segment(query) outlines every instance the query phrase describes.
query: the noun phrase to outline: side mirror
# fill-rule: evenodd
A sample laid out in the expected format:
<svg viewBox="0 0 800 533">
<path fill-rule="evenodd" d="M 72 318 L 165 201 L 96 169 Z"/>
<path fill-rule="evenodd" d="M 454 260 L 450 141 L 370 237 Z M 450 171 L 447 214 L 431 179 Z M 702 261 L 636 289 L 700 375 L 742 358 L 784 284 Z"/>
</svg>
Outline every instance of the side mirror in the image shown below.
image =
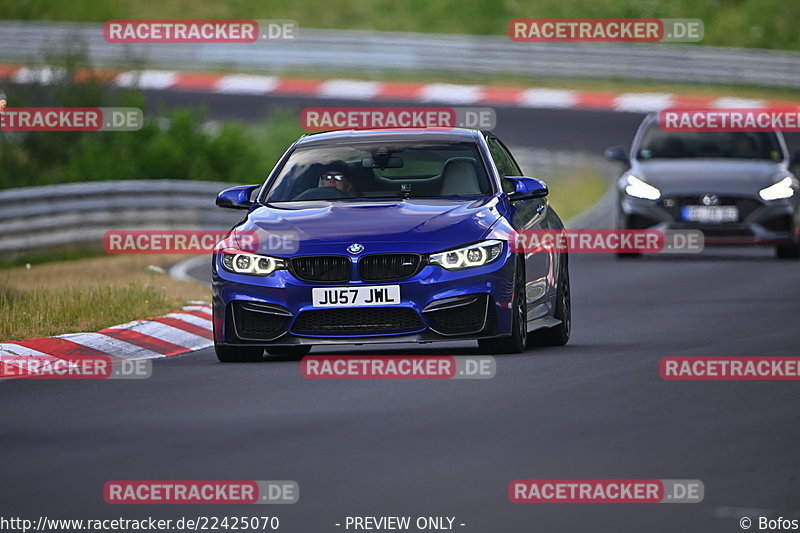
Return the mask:
<svg viewBox="0 0 800 533">
<path fill-rule="evenodd" d="M 509 195 L 509 199 L 513 201 L 525 199 L 541 198 L 547 196 L 549 192 L 547 186 L 542 180 L 536 178 L 517 176 L 519 177 L 509 177 L 503 178 L 514 184 L 514 193 Z"/>
<path fill-rule="evenodd" d="M 614 146 L 610 147 L 605 150 L 604 154 L 607 159 L 611 161 L 615 161 L 627 163 L 629 155 L 627 150 L 625 146 L 619 145 L 621 146 Z"/>
<path fill-rule="evenodd" d="M 216 204 L 218 207 L 238 209 L 249 209 L 253 204 L 250 198 L 254 190 L 258 189 L 261 185 L 244 185 L 229 188 L 224 190 L 219 193 L 216 199 Z"/>
</svg>

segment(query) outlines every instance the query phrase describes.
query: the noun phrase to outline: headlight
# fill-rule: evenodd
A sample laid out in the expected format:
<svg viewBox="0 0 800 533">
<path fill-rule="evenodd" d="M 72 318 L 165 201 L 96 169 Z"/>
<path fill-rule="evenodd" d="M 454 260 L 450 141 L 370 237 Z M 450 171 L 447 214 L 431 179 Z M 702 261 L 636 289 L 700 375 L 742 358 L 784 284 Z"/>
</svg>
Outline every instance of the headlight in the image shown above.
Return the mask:
<svg viewBox="0 0 800 533">
<path fill-rule="evenodd" d="M 459 270 L 482 266 L 491 263 L 499 257 L 502 250 L 503 242 L 498 240 L 488 240 L 479 243 L 455 249 L 429 255 L 429 263 L 438 265 L 448 270 Z"/>
<path fill-rule="evenodd" d="M 792 178 L 788 176 L 778 182 L 759 191 L 759 194 L 762 199 L 767 201 L 772 200 L 788 198 L 794 194 L 794 190 L 792 187 Z"/>
<path fill-rule="evenodd" d="M 651 200 L 656 200 L 660 198 L 661 194 L 659 190 L 651 185 L 632 175 L 628 174 L 626 178 L 627 185 L 625 190 L 628 195 L 639 198 Z"/>
<path fill-rule="evenodd" d="M 287 268 L 284 259 L 245 252 L 238 250 L 226 249 L 221 252 L 221 264 L 227 270 L 234 273 L 250 275 L 263 276 L 269 275 L 276 270 Z"/>
</svg>

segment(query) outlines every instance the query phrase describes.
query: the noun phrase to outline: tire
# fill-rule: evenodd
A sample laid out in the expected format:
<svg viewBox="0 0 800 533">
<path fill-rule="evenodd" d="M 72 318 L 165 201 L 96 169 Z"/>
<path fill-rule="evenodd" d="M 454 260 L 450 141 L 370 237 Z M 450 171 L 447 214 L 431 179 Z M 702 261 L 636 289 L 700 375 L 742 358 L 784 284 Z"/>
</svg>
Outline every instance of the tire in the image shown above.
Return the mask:
<svg viewBox="0 0 800 533">
<path fill-rule="evenodd" d="M 791 244 L 789 245 L 780 245 L 776 246 L 776 257 L 779 259 L 800 259 L 800 244 Z"/>
<path fill-rule="evenodd" d="M 507 337 L 492 339 L 479 339 L 478 343 L 481 351 L 488 354 L 515 354 L 523 352 L 527 346 L 527 303 L 525 295 L 525 275 L 524 264 L 523 260 L 518 260 L 516 266 L 512 307 L 514 311 L 512 317 L 512 335 Z"/>
<path fill-rule="evenodd" d="M 617 215 L 617 222 L 616 226 L 618 230 L 623 231 L 627 230 L 629 225 L 627 221 L 627 218 L 620 210 Z M 618 252 L 614 255 L 618 259 L 637 259 L 641 257 L 642 253 L 627 253 Z"/>
<path fill-rule="evenodd" d="M 569 340 L 571 332 L 571 293 L 569 276 L 568 261 L 563 259 L 559 280 L 554 318 L 561 320 L 561 324 L 554 327 L 533 332 L 530 336 L 529 344 L 540 346 L 562 346 L 567 344 Z"/>
<path fill-rule="evenodd" d="M 296 346 L 283 346 L 267 347 L 266 352 L 271 355 L 280 355 L 285 356 L 300 357 L 308 354 L 312 347 L 308 345 L 298 345 Z"/>
<path fill-rule="evenodd" d="M 264 346 L 229 346 L 215 343 L 215 350 L 218 360 L 223 363 L 246 362 L 256 362 L 262 360 L 264 352 Z"/>
</svg>

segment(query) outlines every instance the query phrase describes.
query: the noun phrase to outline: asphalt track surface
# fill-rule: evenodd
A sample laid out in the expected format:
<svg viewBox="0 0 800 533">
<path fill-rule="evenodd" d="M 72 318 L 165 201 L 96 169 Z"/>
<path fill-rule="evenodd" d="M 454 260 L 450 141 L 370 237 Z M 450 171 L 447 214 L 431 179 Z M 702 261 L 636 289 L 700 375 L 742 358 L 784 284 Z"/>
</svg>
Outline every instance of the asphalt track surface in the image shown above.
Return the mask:
<svg viewBox="0 0 800 533">
<path fill-rule="evenodd" d="M 800 385 L 796 382 L 668 382 L 659 378 L 658 363 L 663 356 L 798 356 L 799 263 L 774 260 L 771 249 L 718 249 L 695 256 L 660 256 L 625 262 L 597 253 L 571 256 L 574 320 L 572 341 L 564 348 L 533 349 L 521 355 L 497 356 L 497 375 L 491 380 L 412 381 L 305 381 L 295 360 L 275 360 L 249 364 L 218 364 L 212 350 L 155 361 L 151 379 L 104 381 L 11 381 L 0 383 L 0 516 L 83 518 L 278 515 L 284 532 L 321 533 L 340 530 L 346 516 L 455 516 L 457 531 L 491 533 L 538 532 L 738 532 L 740 516 L 800 517 Z M 290 479 L 300 483 L 300 502 L 283 506 L 107 505 L 101 496 L 104 482 L 117 479 Z M 699 479 L 705 484 L 705 500 L 698 504 L 512 504 L 506 495 L 509 481 L 521 478 Z M 497 130 L 512 144 L 535 146 L 540 139 L 568 139 L 570 129 L 582 124 L 571 144 L 595 148 L 628 141 L 640 117 L 607 113 L 532 111 L 517 114 L 517 123 Z M 391 346 L 316 349 L 311 353 L 475 355 L 473 343 L 448 343 L 413 349 Z M 558 132 L 551 136 L 521 122 L 531 119 Z M 214 113 L 249 109 L 249 103 L 236 101 Z"/>
<path fill-rule="evenodd" d="M 557 150 L 571 150 L 602 154 L 605 148 L 614 145 L 630 145 L 634 134 L 645 114 L 597 110 L 577 110 L 525 108 L 494 106 L 496 114 L 496 127 L 493 131 L 508 145 Z M 424 104 L 417 102 L 393 101 L 387 100 L 363 102 L 338 99 L 325 99 L 290 96 L 230 95 L 188 91 L 148 91 L 146 111 L 156 112 L 161 105 L 174 106 L 188 106 L 206 109 L 208 119 L 233 119 L 249 122 L 256 122 L 267 118 L 275 113 L 296 117 L 304 107 L 341 107 L 350 105 L 356 107 L 389 106 L 398 105 L 418 107 L 447 105 L 438 103 Z M 784 134 L 790 147 L 800 150 L 800 133 Z M 482 107 L 479 103 L 454 107 Z"/>
</svg>

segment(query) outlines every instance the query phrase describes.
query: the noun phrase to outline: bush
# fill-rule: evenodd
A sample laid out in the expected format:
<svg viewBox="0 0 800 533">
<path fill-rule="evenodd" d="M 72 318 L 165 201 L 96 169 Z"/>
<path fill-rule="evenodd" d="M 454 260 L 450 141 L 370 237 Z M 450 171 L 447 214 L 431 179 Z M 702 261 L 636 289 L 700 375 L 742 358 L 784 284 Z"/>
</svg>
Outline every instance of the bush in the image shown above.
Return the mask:
<svg viewBox="0 0 800 533">
<path fill-rule="evenodd" d="M 0 189 L 7 188 L 81 181 L 126 179 L 180 179 L 249 182 L 261 180 L 289 145 L 302 133 L 296 113 L 287 111 L 273 115 L 268 121 L 254 125 L 226 121 L 218 125 L 207 122 L 205 109 L 163 109 L 156 117 L 146 115 L 143 128 L 135 132 L 0 132 L 4 140 L 0 145 Z M 119 107 L 145 107 L 142 94 L 127 90 L 106 90 L 99 76 L 90 76 L 89 82 L 77 84 L 73 82 L 74 75 L 81 68 L 81 62 L 70 57 L 61 61 L 62 69 L 55 80 L 47 84 L 36 84 L 14 94 L 11 102 L 14 107 L 36 106 Z"/>
</svg>

